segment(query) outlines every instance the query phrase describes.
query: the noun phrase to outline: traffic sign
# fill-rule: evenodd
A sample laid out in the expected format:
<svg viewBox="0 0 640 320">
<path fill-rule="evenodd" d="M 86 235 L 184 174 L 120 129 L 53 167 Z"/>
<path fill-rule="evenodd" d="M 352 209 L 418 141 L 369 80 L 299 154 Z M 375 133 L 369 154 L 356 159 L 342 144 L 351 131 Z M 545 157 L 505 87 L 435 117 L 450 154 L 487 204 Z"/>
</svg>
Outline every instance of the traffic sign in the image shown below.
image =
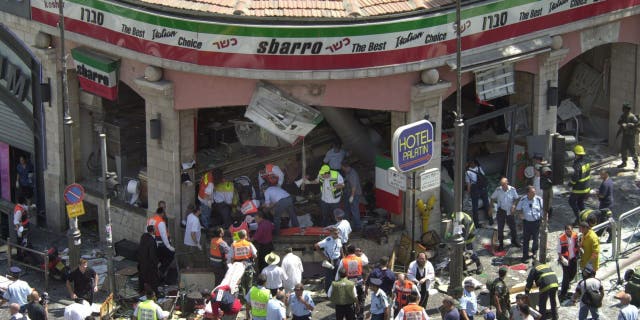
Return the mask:
<svg viewBox="0 0 640 320">
<path fill-rule="evenodd" d="M 405 174 L 397 171 L 395 168 L 392 167 L 388 169 L 388 183 L 392 186 L 399 189 L 399 190 L 406 191 L 407 187 L 407 179 Z"/>
<path fill-rule="evenodd" d="M 67 208 L 67 213 L 69 218 L 75 218 L 81 215 L 84 215 L 85 213 L 83 202 L 73 204 L 69 204 L 65 207 Z"/>
<path fill-rule="evenodd" d="M 426 165 L 431 159 L 433 155 L 433 151 L 434 131 L 433 126 L 428 120 L 422 120 L 400 127 L 395 130 L 392 142 L 393 162 L 395 168 L 401 172 L 406 172 Z"/>
<path fill-rule="evenodd" d="M 75 204 L 79 203 L 84 199 L 85 195 L 85 191 L 83 187 L 79 184 L 75 183 L 66 187 L 64 191 L 64 199 L 67 204 Z"/>
</svg>

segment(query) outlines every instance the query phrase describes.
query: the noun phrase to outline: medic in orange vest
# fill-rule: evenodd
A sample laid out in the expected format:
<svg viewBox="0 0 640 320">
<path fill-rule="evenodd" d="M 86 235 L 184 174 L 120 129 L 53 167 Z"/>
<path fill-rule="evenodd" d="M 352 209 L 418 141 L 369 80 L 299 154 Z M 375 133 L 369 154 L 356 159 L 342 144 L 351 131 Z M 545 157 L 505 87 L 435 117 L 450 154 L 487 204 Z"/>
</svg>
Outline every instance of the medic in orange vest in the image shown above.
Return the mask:
<svg viewBox="0 0 640 320">
<path fill-rule="evenodd" d="M 246 220 L 244 220 L 244 215 L 243 215 L 239 212 L 238 212 L 232 217 L 233 221 L 233 222 L 229 228 L 229 231 L 232 236 L 233 241 L 238 241 L 239 239 L 239 233 L 242 229 L 243 230 L 245 231 L 247 235 L 249 235 L 249 226 Z M 246 237 L 250 239 L 250 237 L 248 236 Z"/>
<path fill-rule="evenodd" d="M 147 220 L 147 225 L 153 225 L 155 230 L 154 235 L 156 242 L 158 246 L 163 246 L 170 250 L 170 251 L 175 252 L 175 248 L 171 246 L 170 241 L 170 237 L 167 228 L 165 214 L 166 216 L 165 210 L 161 205 L 156 211 L 154 215 Z"/>
<path fill-rule="evenodd" d="M 16 233 L 17 239 L 16 239 L 19 245 L 26 247 L 29 245 L 30 228 L 29 227 L 29 214 L 28 207 L 26 204 L 26 200 L 24 196 L 20 195 L 17 200 L 19 202 L 14 206 L 13 220 L 14 228 Z M 22 259 L 27 253 L 21 249 L 18 249 L 18 257 Z"/>
<path fill-rule="evenodd" d="M 401 309 L 395 319 L 398 320 L 428 320 L 429 318 L 424 308 L 418 305 L 417 303 L 419 299 L 417 295 L 412 293 L 408 297 L 408 304 Z"/>
<path fill-rule="evenodd" d="M 232 262 L 247 261 L 252 261 L 257 255 L 257 251 L 254 245 L 246 239 L 247 235 L 245 230 L 240 230 L 238 234 L 239 240 L 234 242 L 232 245 Z"/>
<path fill-rule="evenodd" d="M 347 254 L 340 262 L 338 266 L 336 277 L 336 281 L 339 280 L 339 275 L 340 270 L 344 270 L 349 280 L 357 281 L 362 279 L 363 271 L 364 266 L 368 265 L 368 259 L 365 255 L 360 252 L 356 252 L 357 248 L 353 245 L 348 245 L 346 250 Z"/>
<path fill-rule="evenodd" d="M 280 167 L 276 165 L 272 164 L 266 164 L 264 169 L 259 171 L 258 180 L 261 189 L 265 189 L 269 186 L 274 185 L 282 186 L 284 179 L 284 173 Z"/>
<path fill-rule="evenodd" d="M 409 295 L 415 294 L 418 298 L 415 302 L 419 301 L 420 295 L 418 289 L 413 282 L 405 279 L 405 274 L 401 273 L 398 276 L 398 278 L 394 284 L 393 290 L 393 294 L 395 297 L 395 308 L 396 312 L 405 306 L 409 303 Z"/>
</svg>

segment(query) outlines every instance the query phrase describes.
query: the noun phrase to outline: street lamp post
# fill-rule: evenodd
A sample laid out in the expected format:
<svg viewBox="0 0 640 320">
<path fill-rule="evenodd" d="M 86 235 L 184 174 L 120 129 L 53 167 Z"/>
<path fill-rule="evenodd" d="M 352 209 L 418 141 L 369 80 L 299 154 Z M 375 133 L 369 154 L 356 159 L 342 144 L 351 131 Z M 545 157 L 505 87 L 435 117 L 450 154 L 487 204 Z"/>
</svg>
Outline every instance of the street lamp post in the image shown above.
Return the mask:
<svg viewBox="0 0 640 320">
<path fill-rule="evenodd" d="M 460 0 L 456 0 L 456 21 L 455 25 L 456 33 L 456 73 L 457 79 L 456 83 L 457 87 L 456 96 L 456 117 L 454 125 L 455 154 L 454 165 L 455 163 L 454 182 L 454 208 L 453 227 L 454 233 L 450 239 L 450 245 L 452 249 L 451 260 L 449 266 L 449 274 L 450 278 L 449 285 L 449 294 L 453 293 L 453 290 L 460 286 L 462 282 L 464 258 L 464 237 L 459 233 L 454 231 L 459 230 L 458 224 L 460 211 L 462 213 L 463 192 L 464 158 L 463 154 L 464 140 L 464 124 L 461 107 L 462 96 L 461 75 L 461 54 L 462 50 L 461 39 L 461 7 Z"/>
<path fill-rule="evenodd" d="M 67 186 L 75 182 L 75 172 L 73 154 L 74 156 L 72 130 L 73 122 L 70 111 L 69 102 L 67 71 L 67 61 L 65 45 L 64 8 L 64 0 L 58 0 L 59 14 L 59 20 L 58 24 L 60 35 L 60 45 L 59 43 L 61 63 L 62 99 L 64 114 L 64 143 L 66 180 Z M 80 256 L 79 247 L 81 244 L 81 233 L 78 227 L 78 218 L 70 218 L 69 225 L 69 231 L 67 231 L 69 251 L 69 267 L 74 268 L 78 264 Z"/>
</svg>

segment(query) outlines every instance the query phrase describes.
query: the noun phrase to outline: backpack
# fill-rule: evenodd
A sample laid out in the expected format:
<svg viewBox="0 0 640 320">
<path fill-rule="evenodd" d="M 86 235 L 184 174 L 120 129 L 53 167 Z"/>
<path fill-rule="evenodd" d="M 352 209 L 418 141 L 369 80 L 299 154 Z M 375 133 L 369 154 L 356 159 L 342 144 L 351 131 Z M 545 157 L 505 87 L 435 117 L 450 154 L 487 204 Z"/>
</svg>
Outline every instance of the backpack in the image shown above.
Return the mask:
<svg viewBox="0 0 640 320">
<path fill-rule="evenodd" d="M 603 296 L 600 292 L 599 290 L 600 289 L 596 290 L 591 289 L 586 286 L 586 281 L 584 280 L 581 282 L 583 283 L 584 293 L 582 296 L 581 301 L 588 306 L 599 308 L 602 307 Z M 600 286 L 601 288 L 601 283 Z"/>
</svg>

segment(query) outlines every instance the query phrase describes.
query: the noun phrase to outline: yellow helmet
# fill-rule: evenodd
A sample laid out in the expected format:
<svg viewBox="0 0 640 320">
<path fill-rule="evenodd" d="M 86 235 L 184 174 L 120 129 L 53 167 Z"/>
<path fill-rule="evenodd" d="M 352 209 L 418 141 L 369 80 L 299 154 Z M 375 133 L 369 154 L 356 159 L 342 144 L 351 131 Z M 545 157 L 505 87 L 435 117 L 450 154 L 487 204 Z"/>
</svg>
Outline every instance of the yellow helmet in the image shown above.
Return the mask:
<svg viewBox="0 0 640 320">
<path fill-rule="evenodd" d="M 585 151 L 583 146 L 579 145 L 576 145 L 573 150 L 573 152 L 577 155 L 586 155 Z"/>
<path fill-rule="evenodd" d="M 325 164 L 323 165 L 322 165 L 319 171 L 319 174 L 322 175 L 330 172 L 331 170 L 330 166 L 326 164 Z"/>
</svg>

